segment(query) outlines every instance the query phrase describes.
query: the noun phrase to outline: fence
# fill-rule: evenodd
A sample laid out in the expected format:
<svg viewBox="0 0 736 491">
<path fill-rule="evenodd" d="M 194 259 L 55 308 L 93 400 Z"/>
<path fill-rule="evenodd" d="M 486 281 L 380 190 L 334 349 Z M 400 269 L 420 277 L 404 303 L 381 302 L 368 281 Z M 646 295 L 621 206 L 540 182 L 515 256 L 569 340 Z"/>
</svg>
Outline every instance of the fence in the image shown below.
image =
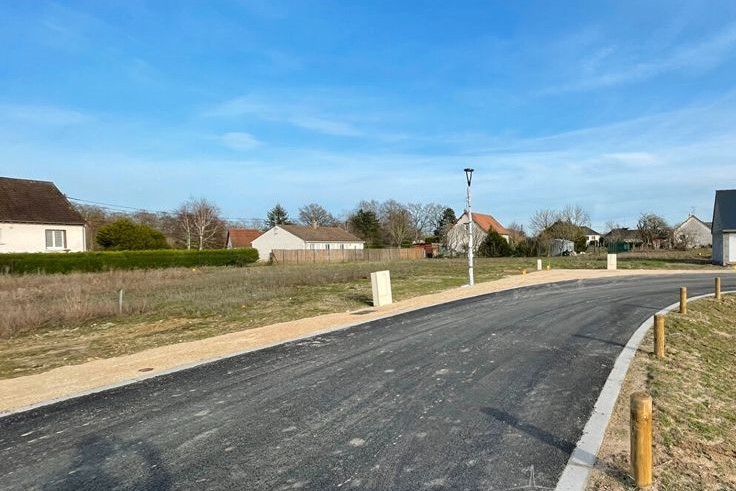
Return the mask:
<svg viewBox="0 0 736 491">
<path fill-rule="evenodd" d="M 358 262 L 386 262 L 400 260 L 416 260 L 425 258 L 425 249 L 417 248 L 409 248 L 405 249 L 391 248 L 389 249 L 348 249 L 314 250 L 272 250 L 271 255 L 271 261 L 275 264 L 281 265 L 290 264 L 331 263 Z"/>
</svg>

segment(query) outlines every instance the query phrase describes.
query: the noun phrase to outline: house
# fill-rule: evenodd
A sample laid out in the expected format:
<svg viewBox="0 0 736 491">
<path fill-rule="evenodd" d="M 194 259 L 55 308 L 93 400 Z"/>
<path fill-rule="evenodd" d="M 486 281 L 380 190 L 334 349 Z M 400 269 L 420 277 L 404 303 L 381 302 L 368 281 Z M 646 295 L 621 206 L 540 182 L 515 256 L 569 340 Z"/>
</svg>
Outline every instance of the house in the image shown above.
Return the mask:
<svg viewBox="0 0 736 491">
<path fill-rule="evenodd" d="M 290 225 L 277 225 L 253 240 L 251 245 L 258 250 L 260 259 L 265 261 L 269 260 L 272 250 L 325 250 L 364 249 L 364 241 L 339 227 L 317 227 Z"/>
<path fill-rule="evenodd" d="M 736 264 L 736 189 L 732 190 L 718 190 L 715 197 L 712 226 L 713 263 L 723 265 Z"/>
<path fill-rule="evenodd" d="M 227 230 L 226 245 L 226 249 L 241 248 L 252 248 L 252 241 L 262 235 L 264 233 L 257 229 L 233 228 Z"/>
<path fill-rule="evenodd" d="M 637 246 L 641 247 L 643 243 L 639 230 L 623 227 L 621 228 L 615 228 L 602 236 L 602 238 L 608 246 L 608 251 L 612 253 L 624 252 L 632 250 Z"/>
<path fill-rule="evenodd" d="M 510 237 L 510 232 L 504 227 L 492 216 L 488 214 L 473 212 L 473 248 L 475 253 L 490 230 L 494 230 L 500 234 L 508 242 Z M 469 238 L 469 221 L 467 212 L 464 212 L 458 219 L 453 227 L 448 231 L 447 238 L 448 249 L 452 252 L 457 253 L 467 253 Z"/>
<path fill-rule="evenodd" d="M 616 252 L 620 252 L 629 251 L 637 246 L 641 246 L 644 242 L 641 237 L 641 232 L 637 229 L 632 229 L 625 227 L 613 229 L 602 237 L 608 245 L 609 247 L 618 245 L 621 250 L 617 250 Z"/>
<path fill-rule="evenodd" d="M 678 226 L 674 228 L 674 238 L 676 243 L 686 248 L 701 247 L 710 247 L 712 244 L 712 234 L 711 227 L 712 223 L 702 221 L 694 215 L 690 215 L 687 219 Z"/>
<path fill-rule="evenodd" d="M 597 246 L 600 244 L 601 236 L 600 234 L 589 227 L 585 226 L 580 227 L 582 232 L 586 238 L 586 246 L 591 246 L 589 245 Z"/>
<path fill-rule="evenodd" d="M 84 220 L 55 185 L 51 182 L 0 177 L 0 252 L 80 252 L 86 250 L 86 229 Z"/>
</svg>

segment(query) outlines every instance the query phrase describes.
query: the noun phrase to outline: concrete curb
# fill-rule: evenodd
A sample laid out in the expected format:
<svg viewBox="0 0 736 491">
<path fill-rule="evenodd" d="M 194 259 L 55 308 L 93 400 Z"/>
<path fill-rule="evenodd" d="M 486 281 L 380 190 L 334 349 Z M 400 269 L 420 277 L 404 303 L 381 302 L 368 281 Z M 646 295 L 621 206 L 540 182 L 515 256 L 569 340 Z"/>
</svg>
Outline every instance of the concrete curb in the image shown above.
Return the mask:
<svg viewBox="0 0 736 491">
<path fill-rule="evenodd" d="M 654 316 L 650 316 L 639 327 L 631 337 L 616 360 L 596 403 L 590 418 L 583 429 L 583 433 L 571 455 L 555 489 L 559 491 L 585 491 L 590 475 L 597 460 L 597 456 L 628 370 L 641 342 L 649 330 L 653 326 Z M 679 307 L 679 301 L 659 310 L 656 315 L 660 315 L 668 313 Z M 716 296 L 712 293 L 689 298 L 688 302 Z M 723 291 L 722 294 L 732 294 L 736 291 Z"/>
</svg>

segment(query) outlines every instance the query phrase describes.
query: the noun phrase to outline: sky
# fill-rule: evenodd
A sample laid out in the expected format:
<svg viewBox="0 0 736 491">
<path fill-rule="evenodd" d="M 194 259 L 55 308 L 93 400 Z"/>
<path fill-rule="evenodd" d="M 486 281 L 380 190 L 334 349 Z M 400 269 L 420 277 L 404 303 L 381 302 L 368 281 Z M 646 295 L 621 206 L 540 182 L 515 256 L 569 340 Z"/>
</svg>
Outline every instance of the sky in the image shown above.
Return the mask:
<svg viewBox="0 0 736 491">
<path fill-rule="evenodd" d="M 493 214 L 503 223 L 527 224 L 534 211 L 579 204 L 590 213 L 593 227 L 604 233 L 608 222 L 634 227 L 641 213 L 654 212 L 676 225 L 691 213 L 710 221 L 715 190 L 736 188 L 736 2 L 620 1 L 609 2 L 266 0 L 245 1 L 52 1 L 0 2 L 0 175 L 52 181 L 71 198 L 152 210 L 172 210 L 191 197 L 215 201 L 226 218 L 261 218 L 278 201 L 295 217 L 300 206 L 315 202 L 342 216 L 364 199 L 442 203 L 460 212 L 465 208 L 465 167 L 473 167 L 473 210 Z"/>
</svg>

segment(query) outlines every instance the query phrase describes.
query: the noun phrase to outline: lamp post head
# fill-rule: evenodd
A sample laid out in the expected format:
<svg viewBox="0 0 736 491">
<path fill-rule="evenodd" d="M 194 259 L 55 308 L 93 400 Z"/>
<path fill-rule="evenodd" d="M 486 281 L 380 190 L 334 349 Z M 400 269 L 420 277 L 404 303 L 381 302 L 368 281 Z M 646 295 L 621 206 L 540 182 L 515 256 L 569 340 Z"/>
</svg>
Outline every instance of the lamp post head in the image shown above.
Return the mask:
<svg viewBox="0 0 736 491">
<path fill-rule="evenodd" d="M 474 169 L 470 168 L 465 168 L 464 171 L 465 173 L 468 186 L 472 185 L 471 184 L 472 179 L 472 175 L 474 171 Z"/>
</svg>

